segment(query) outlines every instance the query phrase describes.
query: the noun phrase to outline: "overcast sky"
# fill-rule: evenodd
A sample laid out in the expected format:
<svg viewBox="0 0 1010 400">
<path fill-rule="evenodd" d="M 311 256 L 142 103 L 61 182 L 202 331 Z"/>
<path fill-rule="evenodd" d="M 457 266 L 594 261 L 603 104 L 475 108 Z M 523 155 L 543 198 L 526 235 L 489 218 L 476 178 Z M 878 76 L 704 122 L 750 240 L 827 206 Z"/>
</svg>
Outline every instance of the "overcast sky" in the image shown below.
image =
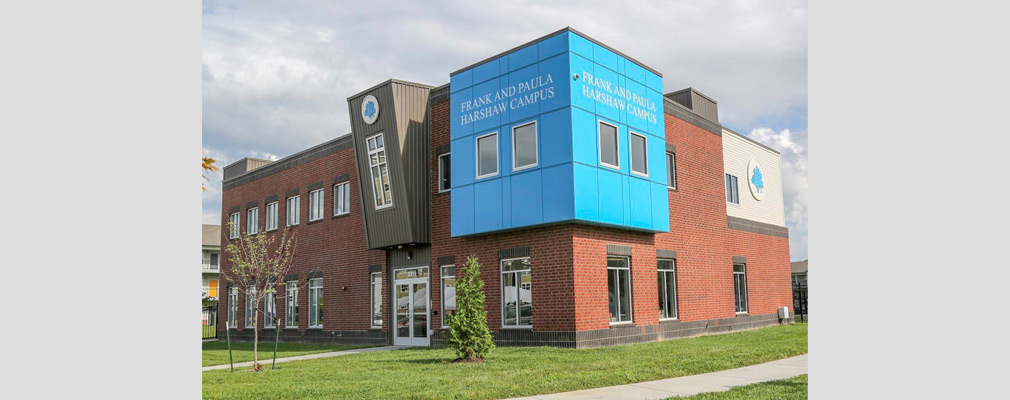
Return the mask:
<svg viewBox="0 0 1010 400">
<path fill-rule="evenodd" d="M 606 1 L 394 2 L 285 1 L 276 3 L 216 1 L 204 0 L 202 61 L 203 93 L 203 154 L 218 159 L 220 167 L 246 156 L 276 159 L 350 132 L 346 97 L 392 77 L 437 86 L 449 82 L 448 73 L 569 25 L 663 73 L 664 93 L 691 86 L 718 101 L 720 123 L 780 151 L 792 260 L 807 259 L 807 54 L 807 5 L 805 1 L 680 1 L 628 2 Z M 220 174 L 213 174 L 203 197 L 203 223 L 220 224 Z"/>
</svg>

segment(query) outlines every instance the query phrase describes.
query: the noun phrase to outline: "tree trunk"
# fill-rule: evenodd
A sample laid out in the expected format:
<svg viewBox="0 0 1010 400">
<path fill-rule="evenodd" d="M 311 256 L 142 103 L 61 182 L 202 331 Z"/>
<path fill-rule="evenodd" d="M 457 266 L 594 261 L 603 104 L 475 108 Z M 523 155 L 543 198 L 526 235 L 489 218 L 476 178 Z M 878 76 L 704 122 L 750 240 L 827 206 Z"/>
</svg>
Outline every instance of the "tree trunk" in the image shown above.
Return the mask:
<svg viewBox="0 0 1010 400">
<path fill-rule="evenodd" d="M 258 371 L 258 323 L 257 325 L 259 311 L 258 308 L 254 308 L 254 324 L 253 328 L 254 332 L 254 360 L 253 369 Z"/>
</svg>

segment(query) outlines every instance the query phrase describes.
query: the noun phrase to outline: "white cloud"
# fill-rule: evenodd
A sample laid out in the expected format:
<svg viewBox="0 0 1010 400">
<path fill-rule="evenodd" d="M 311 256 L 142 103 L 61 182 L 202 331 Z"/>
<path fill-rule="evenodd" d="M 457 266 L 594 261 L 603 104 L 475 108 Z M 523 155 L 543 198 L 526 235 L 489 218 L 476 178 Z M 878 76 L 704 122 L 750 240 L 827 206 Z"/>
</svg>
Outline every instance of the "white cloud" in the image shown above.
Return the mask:
<svg viewBox="0 0 1010 400">
<path fill-rule="evenodd" d="M 786 224 L 790 229 L 791 255 L 794 260 L 802 260 L 807 258 L 808 230 L 808 170 L 807 137 L 806 132 L 799 133 L 784 129 L 780 131 L 776 131 L 770 128 L 753 128 L 747 136 L 779 151 L 781 155 L 783 181 L 786 211 Z"/>
</svg>

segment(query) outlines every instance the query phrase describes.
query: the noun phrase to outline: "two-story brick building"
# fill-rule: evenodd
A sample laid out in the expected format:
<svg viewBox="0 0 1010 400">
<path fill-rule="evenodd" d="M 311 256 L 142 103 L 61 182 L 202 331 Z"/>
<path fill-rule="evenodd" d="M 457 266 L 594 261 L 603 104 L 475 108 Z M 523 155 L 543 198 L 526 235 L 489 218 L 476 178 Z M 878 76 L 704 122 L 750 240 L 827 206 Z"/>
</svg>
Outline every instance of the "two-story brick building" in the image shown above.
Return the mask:
<svg viewBox="0 0 1010 400">
<path fill-rule="evenodd" d="M 469 254 L 479 257 L 487 297 L 488 321 L 497 344 L 587 347 L 647 341 L 778 324 L 782 307 L 791 307 L 790 265 L 778 152 L 720 126 L 716 102 L 692 88 L 663 94 L 661 73 L 575 30 L 566 28 L 449 74 L 450 83 L 437 87 L 391 79 L 348 98 L 352 133 L 273 162 L 246 158 L 224 168 L 222 225 L 235 222 L 239 231 L 269 235 L 291 226 L 297 237 L 296 266 L 267 308 L 279 315 L 282 327 L 264 327 L 264 321 L 247 320 L 247 304 L 232 287 L 227 289 L 220 310 L 237 328 L 232 337 L 251 338 L 252 329 L 282 329 L 281 340 L 416 345 L 443 344 L 444 315 L 453 309 L 455 273 Z M 240 233 L 224 229 L 224 243 Z"/>
</svg>

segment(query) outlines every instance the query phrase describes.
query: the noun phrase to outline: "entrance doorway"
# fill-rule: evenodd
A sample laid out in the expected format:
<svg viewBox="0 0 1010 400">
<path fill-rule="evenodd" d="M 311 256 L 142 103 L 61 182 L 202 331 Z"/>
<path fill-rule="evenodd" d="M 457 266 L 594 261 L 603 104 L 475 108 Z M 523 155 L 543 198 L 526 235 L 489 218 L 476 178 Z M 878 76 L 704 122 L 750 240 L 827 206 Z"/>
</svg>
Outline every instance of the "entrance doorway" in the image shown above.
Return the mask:
<svg viewBox="0 0 1010 400">
<path fill-rule="evenodd" d="M 393 345 L 424 346 L 429 346 L 429 284 L 428 267 L 412 267 L 393 271 L 394 279 L 393 302 L 395 313 L 395 323 L 393 335 Z"/>
</svg>

